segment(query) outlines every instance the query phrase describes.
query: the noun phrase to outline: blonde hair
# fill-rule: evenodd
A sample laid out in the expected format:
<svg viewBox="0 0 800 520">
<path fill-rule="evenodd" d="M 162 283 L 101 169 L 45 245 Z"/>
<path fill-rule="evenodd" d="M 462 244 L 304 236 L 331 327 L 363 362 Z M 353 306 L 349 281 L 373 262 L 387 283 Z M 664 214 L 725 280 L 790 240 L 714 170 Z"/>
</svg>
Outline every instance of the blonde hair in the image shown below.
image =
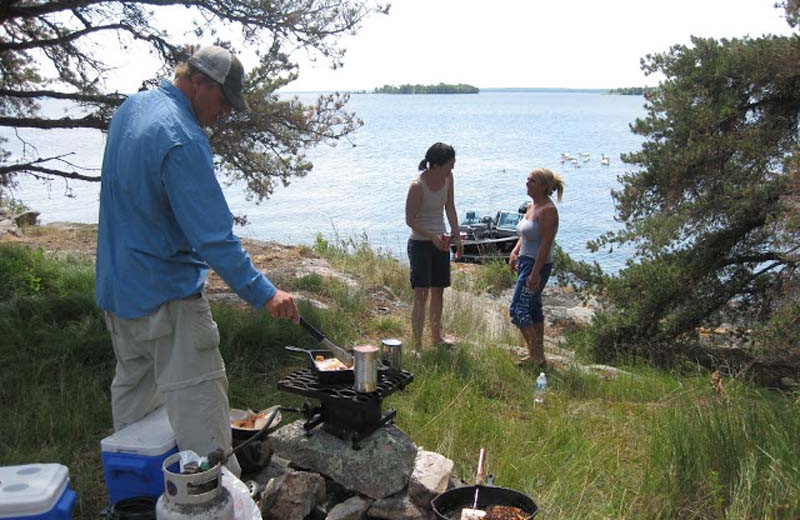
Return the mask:
<svg viewBox="0 0 800 520">
<path fill-rule="evenodd" d="M 174 74 L 174 79 L 177 80 L 182 78 L 185 79 L 191 79 L 193 75 L 197 74 L 201 74 L 204 83 L 210 84 L 217 83 L 209 77 L 204 73 L 192 65 L 187 62 L 181 62 L 176 66 Z"/>
<path fill-rule="evenodd" d="M 565 184 L 563 178 L 558 174 L 546 168 L 535 168 L 530 173 L 545 183 L 547 187 L 546 193 L 549 197 L 555 190 L 557 193 L 557 201 L 560 202 L 563 194 Z"/>
</svg>

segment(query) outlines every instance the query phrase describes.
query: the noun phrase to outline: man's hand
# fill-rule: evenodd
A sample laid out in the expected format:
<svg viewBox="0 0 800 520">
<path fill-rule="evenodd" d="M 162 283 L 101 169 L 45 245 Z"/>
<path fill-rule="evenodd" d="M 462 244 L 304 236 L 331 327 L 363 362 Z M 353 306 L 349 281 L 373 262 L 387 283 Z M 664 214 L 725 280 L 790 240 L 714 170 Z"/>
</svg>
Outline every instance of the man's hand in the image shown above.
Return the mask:
<svg viewBox="0 0 800 520">
<path fill-rule="evenodd" d="M 292 297 L 289 293 L 279 290 L 276 293 L 271 299 L 267 301 L 264 307 L 272 316 L 276 318 L 291 319 L 294 323 L 299 324 L 300 318 L 299 311 Z"/>
</svg>

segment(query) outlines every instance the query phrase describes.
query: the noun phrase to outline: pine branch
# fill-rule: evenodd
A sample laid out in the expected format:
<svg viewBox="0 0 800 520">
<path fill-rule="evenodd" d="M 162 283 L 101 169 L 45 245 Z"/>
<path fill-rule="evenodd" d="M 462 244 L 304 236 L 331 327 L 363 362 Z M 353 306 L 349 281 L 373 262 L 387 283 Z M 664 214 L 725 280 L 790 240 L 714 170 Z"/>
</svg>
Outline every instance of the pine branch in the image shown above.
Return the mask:
<svg viewBox="0 0 800 520">
<path fill-rule="evenodd" d="M 57 38 L 43 39 L 35 39 L 18 42 L 0 42 L 0 52 L 6 51 L 17 51 L 35 48 L 63 45 L 70 42 L 92 33 L 108 30 L 125 30 L 132 31 L 131 27 L 125 24 L 114 24 L 95 26 L 65 34 Z"/>
<path fill-rule="evenodd" d="M 48 98 L 72 100 L 82 102 L 89 102 L 104 103 L 116 106 L 120 104 L 126 99 L 126 95 L 117 93 L 106 95 L 94 95 L 43 90 L 35 91 L 18 91 L 7 89 L 0 89 L 0 97 L 33 98 Z"/>
<path fill-rule="evenodd" d="M 4 175 L 9 173 L 32 172 L 37 172 L 69 179 L 73 179 L 94 182 L 99 182 L 102 178 L 99 176 L 89 176 L 74 172 L 69 172 L 38 166 L 33 163 L 27 163 L 23 164 L 18 164 L 5 167 L 0 167 L 0 175 Z"/>
<path fill-rule="evenodd" d="M 0 117 L 0 127 L 35 128 L 45 129 L 62 128 L 93 128 L 103 130 L 107 130 L 109 124 L 108 120 L 92 116 L 88 116 L 79 119 L 67 118 L 58 119 L 26 118 Z"/>
</svg>

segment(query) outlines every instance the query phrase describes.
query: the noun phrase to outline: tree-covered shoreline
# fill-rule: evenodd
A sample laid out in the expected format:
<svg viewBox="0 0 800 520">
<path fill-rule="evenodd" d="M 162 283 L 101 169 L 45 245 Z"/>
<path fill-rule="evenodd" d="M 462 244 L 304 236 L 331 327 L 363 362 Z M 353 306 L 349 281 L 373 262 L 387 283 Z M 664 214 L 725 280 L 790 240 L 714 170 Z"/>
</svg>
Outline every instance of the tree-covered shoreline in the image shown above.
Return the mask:
<svg viewBox="0 0 800 520">
<path fill-rule="evenodd" d="M 380 94 L 475 94 L 479 93 L 480 89 L 474 86 L 466 84 L 450 84 L 440 83 L 436 85 L 405 84 L 397 86 L 387 85 L 374 89 L 373 93 Z"/>
<path fill-rule="evenodd" d="M 654 87 L 624 87 L 620 88 L 613 88 L 608 90 L 608 94 L 623 95 L 643 95 L 654 90 Z"/>
</svg>

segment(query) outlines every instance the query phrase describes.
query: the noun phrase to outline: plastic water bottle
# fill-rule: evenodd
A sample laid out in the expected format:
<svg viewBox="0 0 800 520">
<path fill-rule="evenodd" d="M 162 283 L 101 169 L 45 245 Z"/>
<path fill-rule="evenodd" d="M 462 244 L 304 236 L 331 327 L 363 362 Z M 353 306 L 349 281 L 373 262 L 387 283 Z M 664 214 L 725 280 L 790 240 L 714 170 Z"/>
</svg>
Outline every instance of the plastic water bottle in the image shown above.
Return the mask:
<svg viewBox="0 0 800 520">
<path fill-rule="evenodd" d="M 547 381 L 546 376 L 544 372 L 540 372 L 540 373 L 536 380 L 536 385 L 535 389 L 534 402 L 537 403 L 543 404 L 547 386 Z"/>
</svg>

